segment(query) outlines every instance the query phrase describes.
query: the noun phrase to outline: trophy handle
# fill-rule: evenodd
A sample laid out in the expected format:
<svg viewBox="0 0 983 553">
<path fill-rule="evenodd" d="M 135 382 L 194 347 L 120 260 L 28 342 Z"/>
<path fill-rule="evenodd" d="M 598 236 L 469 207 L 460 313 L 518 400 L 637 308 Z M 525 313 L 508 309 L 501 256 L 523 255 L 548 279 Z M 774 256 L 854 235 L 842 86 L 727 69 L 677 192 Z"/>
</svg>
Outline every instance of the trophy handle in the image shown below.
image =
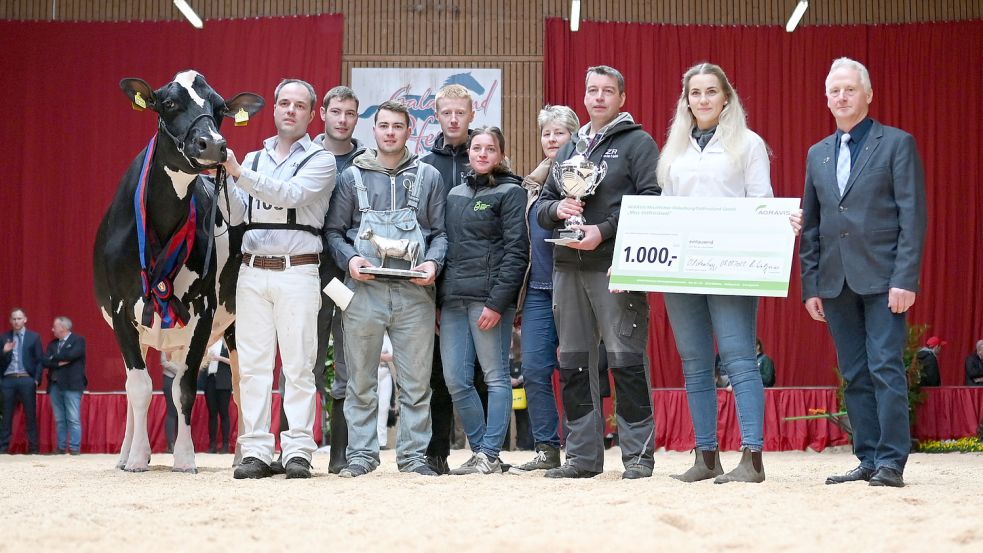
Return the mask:
<svg viewBox="0 0 983 553">
<path fill-rule="evenodd" d="M 562 192 L 561 179 L 561 175 L 559 169 L 559 164 L 554 160 L 550 170 L 551 174 L 558 186 Z"/>
<path fill-rule="evenodd" d="M 595 178 L 595 186 L 601 182 L 604 178 L 608 169 L 608 165 L 606 161 L 602 161 L 598 172 Z"/>
</svg>

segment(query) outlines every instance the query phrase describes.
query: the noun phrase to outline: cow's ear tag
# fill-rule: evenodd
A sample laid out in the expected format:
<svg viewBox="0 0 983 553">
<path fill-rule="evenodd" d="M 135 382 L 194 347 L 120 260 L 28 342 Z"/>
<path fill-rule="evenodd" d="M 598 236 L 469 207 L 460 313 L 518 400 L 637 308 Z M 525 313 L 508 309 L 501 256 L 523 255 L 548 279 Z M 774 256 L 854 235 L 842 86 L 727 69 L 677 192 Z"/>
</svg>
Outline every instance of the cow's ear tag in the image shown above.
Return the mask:
<svg viewBox="0 0 983 553">
<path fill-rule="evenodd" d="M 241 107 L 238 112 L 235 113 L 234 118 L 234 122 L 235 126 L 247 126 L 249 118 L 249 114 Z"/>
<path fill-rule="evenodd" d="M 146 102 L 142 96 L 141 92 L 136 92 L 132 104 L 132 108 L 137 111 L 141 111 L 145 110 L 147 106 Z"/>
</svg>

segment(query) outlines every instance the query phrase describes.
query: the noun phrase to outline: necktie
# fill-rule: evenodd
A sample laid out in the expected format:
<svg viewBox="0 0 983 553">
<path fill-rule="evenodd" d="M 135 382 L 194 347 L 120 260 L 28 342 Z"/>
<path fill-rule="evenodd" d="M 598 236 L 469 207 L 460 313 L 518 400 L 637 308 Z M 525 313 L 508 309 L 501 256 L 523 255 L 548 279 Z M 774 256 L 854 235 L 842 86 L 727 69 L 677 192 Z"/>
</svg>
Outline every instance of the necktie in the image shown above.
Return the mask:
<svg viewBox="0 0 983 553">
<path fill-rule="evenodd" d="M 56 353 L 60 353 L 65 343 L 65 339 L 60 339 L 57 348 Z"/>
<path fill-rule="evenodd" d="M 837 162 L 837 168 L 836 173 L 838 185 L 841 196 L 844 192 L 851 172 L 851 156 L 848 144 L 850 139 L 849 132 L 842 135 Z"/>
<path fill-rule="evenodd" d="M 19 333 L 14 333 L 14 346 L 10 366 L 7 372 L 13 374 L 24 372 L 21 360 L 21 355 L 22 335 Z"/>
</svg>

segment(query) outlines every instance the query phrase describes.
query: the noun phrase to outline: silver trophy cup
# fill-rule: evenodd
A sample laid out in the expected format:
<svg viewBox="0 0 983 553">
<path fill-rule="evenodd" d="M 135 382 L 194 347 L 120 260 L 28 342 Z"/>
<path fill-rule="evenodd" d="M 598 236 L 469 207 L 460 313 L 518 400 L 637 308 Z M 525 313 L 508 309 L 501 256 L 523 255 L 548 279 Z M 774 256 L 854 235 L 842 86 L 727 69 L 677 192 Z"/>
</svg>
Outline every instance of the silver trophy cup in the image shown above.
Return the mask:
<svg viewBox="0 0 983 553">
<path fill-rule="evenodd" d="M 552 170 L 553 177 L 560 187 L 566 197 L 580 201 L 593 195 L 606 174 L 607 168 L 606 162 L 596 165 L 584 156 L 587 148 L 587 140 L 581 140 L 576 143 L 577 154 L 562 163 L 554 164 Z M 582 215 L 575 215 L 565 220 L 565 228 L 558 232 L 559 239 L 547 239 L 547 241 L 562 245 L 571 241 L 579 241 L 583 239 L 585 233 L 579 229 L 569 228 L 575 225 L 584 225 L 586 221 Z"/>
</svg>

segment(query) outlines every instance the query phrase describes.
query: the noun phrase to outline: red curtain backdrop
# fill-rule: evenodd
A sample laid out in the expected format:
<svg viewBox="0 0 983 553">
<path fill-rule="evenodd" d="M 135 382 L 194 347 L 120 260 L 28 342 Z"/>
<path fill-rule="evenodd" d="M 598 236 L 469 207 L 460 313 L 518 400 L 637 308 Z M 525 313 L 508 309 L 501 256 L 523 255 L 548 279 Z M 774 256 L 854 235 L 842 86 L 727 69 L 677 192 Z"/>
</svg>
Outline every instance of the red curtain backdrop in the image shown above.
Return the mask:
<svg viewBox="0 0 983 553">
<path fill-rule="evenodd" d="M 981 21 L 905 25 L 805 27 L 788 34 L 780 27 L 721 27 L 582 22 L 579 33 L 570 33 L 567 21 L 551 18 L 545 27 L 545 101 L 570 106 L 587 122 L 583 101 L 585 69 L 591 65 L 608 64 L 622 71 L 626 79 L 626 109 L 662 144 L 681 89 L 681 73 L 698 62 L 709 61 L 724 67 L 748 113 L 749 126 L 763 137 L 772 150 L 772 182 L 776 197 L 801 197 L 807 148 L 836 129 L 824 97 L 824 80 L 833 59 L 846 55 L 864 63 L 870 70 L 874 93 L 870 114 L 883 123 L 906 130 L 915 136 L 925 165 L 929 222 L 920 292 L 908 321 L 930 324 L 929 335 L 938 335 L 949 342 L 939 358 L 943 385 L 963 385 L 963 361 L 983 332 L 983 194 L 980 190 L 983 108 L 974 91 L 983 89 L 983 25 Z M 762 299 L 757 329 L 768 353 L 776 360 L 778 386 L 835 385 L 833 345 L 824 326 L 810 319 L 801 304 L 798 264 L 794 264 L 789 299 Z M 680 363 L 660 296 L 653 294 L 650 336 L 653 383 L 657 388 L 682 386 Z"/>
<path fill-rule="evenodd" d="M 29 318 L 28 326 L 41 334 L 45 343 L 51 338 L 50 327 L 54 316 L 65 315 L 73 319 L 76 331 L 87 338 L 89 390 L 122 390 L 124 373 L 116 344 L 94 301 L 91 259 L 95 232 L 123 173 L 157 128 L 154 112 L 134 112 L 117 85 L 122 77 L 140 77 L 157 89 L 187 67 L 195 69 L 226 99 L 246 90 L 266 97 L 267 107 L 246 127 L 234 127 L 228 119 L 222 128 L 231 148 L 241 155 L 258 148 L 262 139 L 275 133 L 272 118 L 273 90 L 282 77 L 299 77 L 312 83 L 319 94 L 340 83 L 343 24 L 342 15 L 207 21 L 204 30 L 196 30 L 185 21 L 102 23 L 0 22 L 0 46 L 4 61 L 0 76 L 6 110 L 0 133 L 4 151 L 0 172 L 3 200 L 0 213 L 0 303 L 4 328 L 10 306 L 24 306 Z M 321 132 L 322 124 L 316 117 L 310 132 Z M 152 371 L 156 389 L 161 385 L 159 371 Z"/>
</svg>

